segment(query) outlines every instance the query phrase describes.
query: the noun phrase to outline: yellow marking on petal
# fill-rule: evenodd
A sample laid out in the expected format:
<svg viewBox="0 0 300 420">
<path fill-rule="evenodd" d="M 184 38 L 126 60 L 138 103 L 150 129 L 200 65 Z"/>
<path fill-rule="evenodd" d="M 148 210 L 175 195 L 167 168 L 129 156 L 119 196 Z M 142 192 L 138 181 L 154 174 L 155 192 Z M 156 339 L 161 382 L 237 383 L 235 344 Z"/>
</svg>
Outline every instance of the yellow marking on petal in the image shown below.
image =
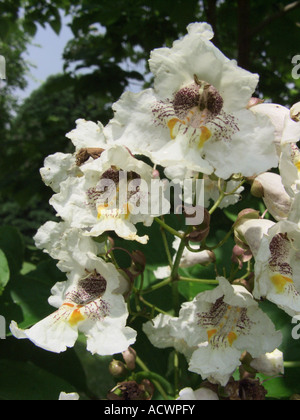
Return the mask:
<svg viewBox="0 0 300 420">
<path fill-rule="evenodd" d="M 277 274 L 271 277 L 271 281 L 275 287 L 278 294 L 279 292 L 280 294 L 284 292 L 284 289 L 287 283 L 293 283 L 293 280 L 288 277 L 284 276 L 280 274 Z"/>
<path fill-rule="evenodd" d="M 178 122 L 184 124 L 186 123 L 176 118 L 172 118 L 174 119 L 169 120 L 167 124 L 168 127 L 170 131 L 170 135 L 171 139 L 175 139 L 176 137 L 173 132 L 174 128 Z"/>
<path fill-rule="evenodd" d="M 237 338 L 238 338 L 236 334 L 237 333 L 235 333 L 231 331 L 227 336 L 229 344 L 230 344 L 231 347 L 233 343 Z"/>
<path fill-rule="evenodd" d="M 203 126 L 202 125 L 201 130 L 200 140 L 198 144 L 199 149 L 203 148 L 204 145 L 206 141 L 207 141 L 211 138 L 212 134 L 210 130 L 207 127 Z"/>
<path fill-rule="evenodd" d="M 125 219 L 128 219 L 130 215 L 129 203 L 125 204 L 124 205 L 124 209 Z"/>
<path fill-rule="evenodd" d="M 97 218 L 98 219 L 100 219 L 102 215 L 103 210 L 105 210 L 108 206 L 108 204 L 103 204 L 105 205 L 101 205 L 97 207 L 97 213 L 98 211 Z"/>
<path fill-rule="evenodd" d="M 300 172 L 300 159 L 294 163 L 298 171 Z"/>
<path fill-rule="evenodd" d="M 213 330 L 208 330 L 207 333 L 208 337 L 208 341 L 210 341 L 213 336 L 217 333 L 217 329 L 211 329 Z"/>
<path fill-rule="evenodd" d="M 80 309 L 75 309 L 72 313 L 69 319 L 69 323 L 73 326 L 78 324 L 79 322 L 84 320 L 86 318 L 81 314 Z"/>
</svg>

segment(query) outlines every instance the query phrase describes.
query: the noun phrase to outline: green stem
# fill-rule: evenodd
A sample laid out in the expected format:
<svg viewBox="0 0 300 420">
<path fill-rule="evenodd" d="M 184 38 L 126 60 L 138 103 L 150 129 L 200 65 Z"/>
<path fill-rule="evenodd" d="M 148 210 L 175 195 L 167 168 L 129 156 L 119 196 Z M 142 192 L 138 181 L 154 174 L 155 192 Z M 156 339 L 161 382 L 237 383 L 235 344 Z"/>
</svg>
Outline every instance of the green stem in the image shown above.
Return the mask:
<svg viewBox="0 0 300 420">
<path fill-rule="evenodd" d="M 156 306 L 147 301 L 141 296 L 139 296 L 139 300 L 147 306 L 151 308 L 154 311 L 156 311 L 165 315 L 169 315 L 169 314 Z"/>
<path fill-rule="evenodd" d="M 210 285 L 217 285 L 219 284 L 218 280 L 206 279 L 199 279 L 191 278 L 180 276 L 178 280 L 179 281 L 191 282 L 203 284 Z"/>
<path fill-rule="evenodd" d="M 169 247 L 165 231 L 163 227 L 161 227 L 161 233 L 164 246 L 165 250 L 168 260 L 168 262 L 172 270 L 173 265 L 173 262 Z"/>
<path fill-rule="evenodd" d="M 153 285 L 146 289 L 142 291 L 141 292 L 142 295 L 150 293 L 163 287 L 171 283 L 171 279 L 170 277 L 158 283 Z"/>
<path fill-rule="evenodd" d="M 298 361 L 287 361 L 285 362 L 284 363 L 284 367 L 287 368 L 300 368 L 300 362 Z"/>
<path fill-rule="evenodd" d="M 175 393 L 176 397 L 179 393 L 179 355 L 177 350 L 175 350 L 174 357 L 174 377 Z"/>
<path fill-rule="evenodd" d="M 178 285 L 177 280 L 179 279 L 179 275 L 178 273 L 182 256 L 185 248 L 185 235 L 181 240 L 176 256 L 174 264 L 171 273 L 172 291 L 173 301 L 173 305 L 176 315 L 179 311 L 180 304 L 179 301 L 179 296 Z"/>
<path fill-rule="evenodd" d="M 234 228 L 231 228 L 231 229 L 221 241 L 216 245 L 212 247 L 205 246 L 207 247 L 203 248 L 211 251 L 212 251 L 217 249 L 223 246 L 231 236 L 233 234 Z"/>
<path fill-rule="evenodd" d="M 156 217 L 155 216 L 154 220 L 167 231 L 173 235 L 180 238 L 181 240 L 183 237 L 183 235 L 176 230 L 171 227 L 164 222 L 160 219 Z"/>
<path fill-rule="evenodd" d="M 223 191 L 222 190 L 218 199 L 209 211 L 209 214 L 212 215 L 217 209 L 225 197 L 225 192 Z"/>
<path fill-rule="evenodd" d="M 152 381 L 155 386 L 165 400 L 169 400 L 169 398 L 167 394 L 164 389 L 158 381 L 154 379 L 152 379 Z M 151 372 L 141 359 L 137 356 L 136 357 L 136 362 L 140 368 L 144 371 L 149 373 L 150 374 Z"/>
</svg>

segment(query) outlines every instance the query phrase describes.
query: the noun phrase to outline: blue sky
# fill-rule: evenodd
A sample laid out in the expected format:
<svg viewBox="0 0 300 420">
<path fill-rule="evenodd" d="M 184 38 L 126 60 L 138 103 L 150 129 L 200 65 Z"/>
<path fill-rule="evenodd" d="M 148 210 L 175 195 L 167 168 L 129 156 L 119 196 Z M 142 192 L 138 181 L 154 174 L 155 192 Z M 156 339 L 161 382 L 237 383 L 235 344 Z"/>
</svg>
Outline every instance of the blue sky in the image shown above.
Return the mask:
<svg viewBox="0 0 300 420">
<path fill-rule="evenodd" d="M 62 56 L 63 50 L 68 40 L 72 38 L 72 33 L 70 29 L 67 25 L 67 21 L 64 17 L 62 29 L 59 35 L 56 35 L 54 31 L 47 24 L 46 28 L 39 27 L 35 37 L 24 56 L 26 60 L 36 66 L 31 68 L 30 74 L 27 75 L 28 87 L 23 91 L 18 91 L 17 94 L 21 100 L 29 96 L 31 92 L 39 87 L 50 75 L 59 73 L 63 71 L 63 63 Z"/>
</svg>

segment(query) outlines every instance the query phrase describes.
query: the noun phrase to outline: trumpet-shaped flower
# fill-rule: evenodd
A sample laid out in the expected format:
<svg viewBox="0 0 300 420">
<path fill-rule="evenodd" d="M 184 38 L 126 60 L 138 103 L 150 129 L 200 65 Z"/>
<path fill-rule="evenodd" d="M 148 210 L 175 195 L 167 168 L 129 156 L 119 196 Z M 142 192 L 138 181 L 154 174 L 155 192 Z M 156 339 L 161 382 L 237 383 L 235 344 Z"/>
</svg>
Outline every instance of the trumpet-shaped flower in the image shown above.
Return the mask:
<svg viewBox="0 0 300 420">
<path fill-rule="evenodd" d="M 260 247 L 256 257 L 255 268 L 255 286 L 253 294 L 255 298 L 259 299 L 263 297 L 274 303 L 292 316 L 300 312 L 300 228 L 297 224 L 290 221 L 281 221 L 271 228 L 261 241 Z"/>
<path fill-rule="evenodd" d="M 225 278 L 219 278 L 220 285 L 213 290 L 201 293 L 195 297 L 193 301 L 183 304 L 178 317 L 168 319 L 167 325 L 161 324 L 161 318 L 156 318 L 152 327 L 147 322 L 145 333 L 151 332 L 150 339 L 153 344 L 159 347 L 173 346 L 186 355 L 189 362 L 189 370 L 201 375 L 203 379 L 208 379 L 212 382 L 225 386 L 233 373 L 240 364 L 240 358 L 243 352 L 247 351 L 255 358 L 259 357 L 264 354 L 275 350 L 281 343 L 282 337 L 280 332 L 276 332 L 275 328 L 270 319 L 260 309 L 250 293 L 243 286 L 231 285 Z M 177 347 L 179 342 L 182 347 Z M 161 342 L 160 337 L 164 337 Z"/>
<path fill-rule="evenodd" d="M 76 228 L 72 228 L 65 222 L 55 223 L 57 222 L 49 221 L 42 225 L 38 230 L 34 238 L 37 248 L 42 249 L 51 256 L 51 258 L 58 260 L 58 264 L 57 265 L 61 271 L 69 271 L 73 269 L 74 261 L 84 266 L 90 252 L 91 254 L 97 255 L 104 252 L 104 246 L 96 242 L 90 237 L 85 236 L 81 230 Z"/>
<path fill-rule="evenodd" d="M 70 177 L 60 184 L 60 191 L 51 198 L 50 202 L 62 219 L 69 223 L 71 227 L 83 229 L 85 235 L 98 236 L 108 231 L 115 231 L 121 238 L 147 243 L 148 236 L 138 237 L 135 224 L 140 222 L 149 227 L 153 221 L 149 208 L 149 194 L 151 187 L 152 168 L 143 162 L 135 159 L 125 147 L 115 145 L 103 151 L 100 156 L 85 163 L 81 166 L 82 176 L 78 177 Z"/>
<path fill-rule="evenodd" d="M 76 120 L 76 128 L 67 134 L 66 137 L 70 139 L 75 147 L 75 154 L 56 153 L 47 157 L 44 163 L 44 167 L 40 169 L 41 176 L 45 184 L 53 189 L 54 192 L 59 192 L 61 183 L 70 177 L 79 177 L 83 175 L 80 169 L 81 165 L 90 160 L 98 158 L 107 146 L 107 142 L 103 132 L 103 127 L 100 123 L 96 124 L 93 122 L 82 119 Z"/>
<path fill-rule="evenodd" d="M 205 23 L 195 23 L 188 26 L 188 35 L 175 42 L 172 48 L 162 48 L 152 51 L 149 63 L 154 76 L 154 90 L 150 89 L 137 94 L 126 92 L 114 106 L 115 116 L 104 130 L 108 139 L 127 145 L 134 154 L 146 154 L 156 163 L 165 167 L 180 165 L 185 166 L 193 170 L 208 174 L 215 172 L 219 177 L 227 179 L 234 173 L 241 173 L 246 176 L 252 176 L 279 165 L 274 141 L 274 128 L 268 117 L 254 114 L 246 107 L 258 82 L 258 76 L 250 73 L 238 67 L 235 61 L 231 61 L 220 52 L 211 42 L 213 35 L 211 27 Z"/>
<path fill-rule="evenodd" d="M 223 278 L 219 278 L 220 284 L 216 289 L 199 294 L 192 302 L 183 304 L 178 321 L 171 322 L 178 331 L 183 331 L 185 339 L 188 345 L 198 347 L 190 359 L 189 370 L 200 374 L 203 379 L 207 378 L 224 386 L 240 363 L 241 354 L 247 350 L 254 358 L 278 348 L 281 342 L 281 333 L 276 331 L 271 321 L 259 308 L 257 303 L 249 292 L 243 286 L 233 286 Z"/>
<path fill-rule="evenodd" d="M 59 309 L 27 330 L 21 330 L 13 320 L 10 327 L 12 333 L 16 338 L 23 339 L 27 338 L 39 347 L 52 352 L 59 353 L 64 351 L 69 347 L 73 347 L 80 331 L 87 336 L 87 350 L 93 354 L 110 355 L 124 351 L 135 342 L 136 332 L 125 325 L 128 315 L 124 298 L 118 291 L 122 278 L 114 266 L 91 254 L 84 266 L 75 263 L 72 271 L 67 274 L 68 281 L 55 284 L 52 290 L 52 295 L 49 299 L 49 303 Z"/>
</svg>

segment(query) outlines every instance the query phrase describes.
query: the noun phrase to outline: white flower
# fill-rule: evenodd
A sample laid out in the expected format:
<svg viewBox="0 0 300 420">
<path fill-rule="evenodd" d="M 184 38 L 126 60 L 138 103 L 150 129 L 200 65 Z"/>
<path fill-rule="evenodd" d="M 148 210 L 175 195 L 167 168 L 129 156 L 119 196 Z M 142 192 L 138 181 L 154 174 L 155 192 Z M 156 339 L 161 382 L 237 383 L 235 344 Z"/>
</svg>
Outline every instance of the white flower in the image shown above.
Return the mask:
<svg viewBox="0 0 300 420">
<path fill-rule="evenodd" d="M 60 192 L 51 198 L 50 203 L 55 209 L 60 217 L 69 223 L 71 227 L 83 229 L 85 235 L 98 236 L 108 231 L 115 231 L 117 235 L 125 239 L 138 241 L 146 244 L 148 236 L 138 237 L 135 224 L 141 222 L 146 226 L 151 226 L 153 219 L 150 214 L 149 205 L 151 187 L 152 168 L 143 162 L 135 159 L 125 147 L 114 145 L 106 150 L 96 159 L 87 162 L 81 166 L 82 177 L 70 177 L 60 184 Z"/>
<path fill-rule="evenodd" d="M 125 145 L 135 154 L 146 154 L 156 163 L 165 167 L 179 165 L 186 166 L 192 170 L 209 174 L 215 171 L 216 175 L 224 179 L 228 178 L 234 173 L 240 173 L 246 176 L 251 176 L 278 166 L 278 162 L 274 141 L 274 127 L 265 115 L 256 115 L 246 107 L 258 82 L 258 76 L 239 68 L 236 63 L 225 57 L 210 41 L 213 36 L 211 27 L 204 23 L 195 23 L 188 26 L 188 35 L 174 43 L 172 48 L 162 48 L 152 51 L 149 63 L 154 76 L 154 90 L 149 89 L 138 94 L 126 92 L 114 106 L 115 116 L 104 130 L 107 138 Z"/>
<path fill-rule="evenodd" d="M 187 387 L 187 388 L 182 389 L 179 393 L 179 398 L 178 396 L 177 400 L 186 400 L 184 401 L 193 400 L 213 400 L 218 401 L 219 399 L 218 395 L 213 391 L 207 388 L 202 387 L 194 391 L 192 388 Z"/>
<path fill-rule="evenodd" d="M 10 327 L 12 333 L 16 338 L 23 339 L 27 338 L 39 347 L 52 352 L 59 353 L 64 351 L 69 347 L 73 347 L 77 339 L 79 332 L 83 332 L 87 338 L 87 350 L 93 354 L 110 355 L 124 351 L 135 342 L 136 332 L 125 325 L 128 315 L 126 303 L 122 295 L 117 292 L 122 280 L 120 275 L 114 266 L 91 254 L 90 258 L 83 267 L 74 263 L 74 269 L 67 275 L 69 281 L 57 283 L 52 289 L 52 295 L 49 299 L 49 303 L 59 309 L 29 329 L 21 330 L 13 320 Z"/>
<path fill-rule="evenodd" d="M 4 56 L 0 55 L 0 79 L 6 79 L 6 61 Z"/>
<path fill-rule="evenodd" d="M 79 400 L 79 394 L 75 393 L 69 393 L 61 392 L 59 396 L 59 400 Z"/>
<path fill-rule="evenodd" d="M 215 261 L 215 256 L 213 252 L 206 250 L 198 252 L 193 252 L 185 248 L 182 255 L 179 267 L 182 268 L 187 268 L 192 267 L 198 264 L 205 265 Z M 162 267 L 158 267 L 154 272 L 154 274 L 157 279 L 161 279 L 166 278 L 171 275 L 171 270 L 170 266 L 166 266 Z M 176 237 L 172 245 L 173 249 L 176 251 L 178 250 L 180 243 L 180 238 Z M 173 263 L 175 261 L 176 255 L 175 255 L 173 259 Z M 197 245 L 195 249 L 198 249 Z"/>
<path fill-rule="evenodd" d="M 275 328 L 270 319 L 259 309 L 258 304 L 243 286 L 232 286 L 225 278 L 218 278 L 220 285 L 212 291 L 203 292 L 196 296 L 194 300 L 183 304 L 178 318 L 160 315 L 143 326 L 145 332 L 153 345 L 160 348 L 173 347 L 185 355 L 189 363 L 189 370 L 201 375 L 203 379 L 207 379 L 213 383 L 218 383 L 225 386 L 236 369 L 241 364 L 240 359 L 243 352 L 248 351 L 255 359 L 268 352 L 271 352 L 281 344 L 282 337 L 280 332 L 276 332 Z"/>
<path fill-rule="evenodd" d="M 258 372 L 263 374 L 267 376 L 275 376 L 279 374 L 284 374 L 284 367 L 283 354 L 280 350 L 276 349 L 274 352 L 263 355 L 258 358 L 254 359 L 249 365 Z"/>
<path fill-rule="evenodd" d="M 96 124 L 93 122 L 80 119 L 76 121 L 77 127 L 65 136 L 70 139 L 75 147 L 75 152 L 74 154 L 58 152 L 45 158 L 44 167 L 40 169 L 41 176 L 45 184 L 53 189 L 54 192 L 60 192 L 60 183 L 71 177 L 80 177 L 83 175 L 80 168 L 85 162 L 98 158 L 108 145 L 103 132 L 103 127 L 100 123 Z"/>
<path fill-rule="evenodd" d="M 57 266 L 59 267 L 61 271 L 68 271 L 72 270 L 75 261 L 84 266 L 90 253 L 97 255 L 104 252 L 104 246 L 97 243 L 90 237 L 85 236 L 81 230 L 76 228 L 71 228 L 67 223 L 63 222 L 57 223 L 52 221 L 48 221 L 42 226 L 38 230 L 34 238 L 37 248 L 42 249 L 51 256 L 51 258 L 58 260 Z"/>
<path fill-rule="evenodd" d="M 281 176 L 277 174 L 269 172 L 261 174 L 255 178 L 253 182 L 251 191 L 254 196 L 258 197 L 262 197 L 266 207 L 269 213 L 273 216 L 275 220 L 279 221 L 287 218 L 291 209 L 292 199 L 286 191 L 284 185 L 283 185 Z"/>
<path fill-rule="evenodd" d="M 180 335 L 190 347 L 197 346 L 189 362 L 189 370 L 201 375 L 203 379 L 207 378 L 212 382 L 225 386 L 233 373 L 240 364 L 240 358 L 243 352 L 247 351 L 254 357 L 258 357 L 267 352 L 271 352 L 280 345 L 282 337 L 280 332 L 276 332 L 271 320 L 260 310 L 257 303 L 249 292 L 243 286 L 232 286 L 225 278 L 219 278 L 220 285 L 211 291 L 201 293 L 191 302 L 183 304 L 178 319 L 170 321 L 171 327 L 177 332 L 176 336 Z"/>
<path fill-rule="evenodd" d="M 261 115 L 265 115 L 269 117 L 271 121 L 274 126 L 275 131 L 275 135 L 274 140 L 276 147 L 278 155 L 280 155 L 281 149 L 281 144 L 283 133 L 287 120 L 290 116 L 290 110 L 282 105 L 271 103 L 261 103 L 250 108 L 253 113 Z"/>
<path fill-rule="evenodd" d="M 107 145 L 107 141 L 104 135 L 104 129 L 103 125 L 99 122 L 97 124 L 93 122 L 82 119 L 78 119 L 76 122 L 76 127 L 77 128 L 66 134 L 66 137 L 70 139 L 74 145 L 77 151 L 79 151 L 83 148 L 105 148 Z"/>
<path fill-rule="evenodd" d="M 61 182 L 65 181 L 70 176 L 76 177 L 77 176 L 81 176 L 81 172 L 79 168 L 76 164 L 76 157 L 71 154 L 66 154 L 58 152 L 54 154 L 47 157 L 44 162 L 44 167 L 40 169 L 40 173 L 43 181 L 47 186 L 51 187 L 54 192 L 59 192 Z"/>
<path fill-rule="evenodd" d="M 284 310 L 290 315 L 294 315 L 300 312 L 300 228 L 297 224 L 290 221 L 281 221 L 271 228 L 266 235 L 262 239 L 255 263 L 255 287 L 253 293 L 255 298 L 260 299 L 261 297 L 266 298 Z"/>
<path fill-rule="evenodd" d="M 175 332 L 172 327 L 171 322 L 172 320 L 176 320 L 177 318 L 169 316 L 170 315 L 159 314 L 156 318 L 143 324 L 143 330 L 152 344 L 154 346 L 161 349 L 173 347 L 179 352 L 185 355 L 188 361 L 196 347 L 192 347 L 188 346 L 185 340 L 181 337 L 176 337 Z"/>
</svg>

